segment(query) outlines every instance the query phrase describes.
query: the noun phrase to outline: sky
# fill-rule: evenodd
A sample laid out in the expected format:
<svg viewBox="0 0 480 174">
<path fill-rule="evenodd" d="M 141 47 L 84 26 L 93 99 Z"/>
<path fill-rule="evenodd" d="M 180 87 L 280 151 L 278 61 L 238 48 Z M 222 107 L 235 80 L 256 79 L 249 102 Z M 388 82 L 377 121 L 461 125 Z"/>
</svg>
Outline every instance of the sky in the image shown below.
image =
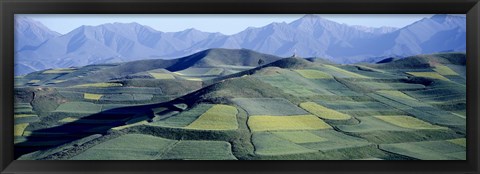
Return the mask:
<svg viewBox="0 0 480 174">
<path fill-rule="evenodd" d="M 305 14 L 193 14 L 114 14 L 108 15 L 100 14 L 22 14 L 42 23 L 52 30 L 60 33 L 65 34 L 83 25 L 87 25 L 94 26 L 113 22 L 127 23 L 136 22 L 140 24 L 149 26 L 159 31 L 168 32 L 175 32 L 193 28 L 206 32 L 219 32 L 228 35 L 235 34 L 249 27 L 261 27 L 269 24 L 273 22 L 291 22 L 302 17 Z M 370 27 L 376 27 L 387 26 L 400 28 L 408 25 L 425 17 L 431 17 L 433 14 L 321 14 L 322 17 L 340 23 L 351 25 L 360 25 Z"/>
</svg>

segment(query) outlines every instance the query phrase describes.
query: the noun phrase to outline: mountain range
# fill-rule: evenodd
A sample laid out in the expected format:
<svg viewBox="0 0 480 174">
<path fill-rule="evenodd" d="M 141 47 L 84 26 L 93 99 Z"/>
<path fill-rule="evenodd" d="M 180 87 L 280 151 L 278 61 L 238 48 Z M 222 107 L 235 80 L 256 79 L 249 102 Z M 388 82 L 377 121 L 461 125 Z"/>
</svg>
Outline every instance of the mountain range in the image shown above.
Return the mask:
<svg viewBox="0 0 480 174">
<path fill-rule="evenodd" d="M 177 32 L 161 32 L 150 27 L 136 23 L 112 23 L 95 26 L 81 26 L 63 35 L 49 29 L 40 23 L 26 17 L 16 17 L 15 32 L 15 74 L 20 75 L 44 69 L 131 61 L 147 59 L 172 59 L 190 55 L 211 48 L 248 49 L 263 53 L 284 57 L 292 56 L 293 52 L 302 57 L 321 57 L 337 63 L 375 62 L 390 57 L 402 57 L 420 54 L 451 51 L 466 51 L 466 17 L 441 14 L 425 18 L 401 28 L 385 27 L 376 28 L 361 26 L 353 26 L 339 23 L 325 19 L 318 15 L 306 15 L 301 18 L 290 23 L 274 23 L 258 28 L 250 27 L 236 34 L 226 35 L 219 33 L 202 32 L 193 28 Z"/>
</svg>

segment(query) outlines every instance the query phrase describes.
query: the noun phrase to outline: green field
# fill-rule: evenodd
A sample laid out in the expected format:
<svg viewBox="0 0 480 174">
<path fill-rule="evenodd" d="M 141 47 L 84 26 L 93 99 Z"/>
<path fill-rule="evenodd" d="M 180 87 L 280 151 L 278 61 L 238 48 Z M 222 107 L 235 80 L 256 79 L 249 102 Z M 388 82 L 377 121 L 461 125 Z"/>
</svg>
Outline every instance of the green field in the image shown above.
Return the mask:
<svg viewBox="0 0 480 174">
<path fill-rule="evenodd" d="M 339 129 L 345 132 L 358 133 L 364 133 L 378 131 L 406 131 L 406 129 L 383 121 L 375 117 L 362 117 L 357 119 L 361 120 L 360 121 L 360 123 L 356 125 L 343 125 L 337 126 Z"/>
<path fill-rule="evenodd" d="M 315 102 L 321 105 L 336 111 L 341 111 L 345 112 L 346 111 L 354 111 L 352 112 L 359 111 L 376 111 L 391 110 L 393 109 L 388 107 L 388 106 L 376 101 L 331 101 L 319 100 L 315 100 Z"/>
<path fill-rule="evenodd" d="M 366 81 L 368 82 L 357 82 L 356 84 L 362 87 L 363 88 L 374 90 L 406 90 L 411 89 L 409 90 L 416 89 L 424 89 L 425 87 L 424 85 L 418 84 L 400 83 L 385 83 Z"/>
<path fill-rule="evenodd" d="M 319 131 L 313 131 L 312 133 L 316 135 L 325 139 L 325 141 L 314 142 L 306 143 L 302 144 L 302 146 L 312 149 L 321 151 L 325 152 L 334 151 L 342 149 L 354 149 L 363 147 L 370 146 L 373 144 L 361 138 L 358 138 L 344 134 L 338 132 L 333 130 L 321 130 Z"/>
<path fill-rule="evenodd" d="M 326 138 L 320 137 L 314 134 L 307 131 L 289 131 L 287 132 L 272 132 L 272 134 L 276 136 L 292 142 L 295 143 L 310 143 L 319 142 L 328 141 Z"/>
<path fill-rule="evenodd" d="M 448 79 L 438 73 L 434 72 L 408 72 L 408 74 L 419 77 L 433 78 L 434 79 L 447 80 L 448 82 Z"/>
<path fill-rule="evenodd" d="M 295 72 L 299 73 L 301 75 L 306 78 L 311 79 L 330 79 L 333 77 L 328 74 L 317 70 L 295 70 Z"/>
<path fill-rule="evenodd" d="M 150 72 L 152 73 L 148 73 L 156 79 L 160 79 L 162 80 L 169 79 L 175 79 L 175 77 L 173 75 L 165 73 L 156 73 Z"/>
<path fill-rule="evenodd" d="M 255 147 L 255 153 L 259 155 L 271 155 L 269 156 L 279 155 L 309 153 L 317 152 L 315 150 L 309 149 L 307 148 L 285 139 L 277 136 L 269 132 L 260 132 L 258 133 L 254 133 L 252 137 L 252 140 Z"/>
<path fill-rule="evenodd" d="M 231 149 L 231 145 L 227 142 L 219 141 L 191 141 L 181 140 L 170 150 L 162 155 L 159 159 L 176 160 L 236 160 L 236 157 L 232 153 Z"/>
<path fill-rule="evenodd" d="M 69 102 L 59 105 L 58 108 L 54 111 L 59 112 L 63 112 L 82 113 L 97 113 L 101 111 L 102 110 L 102 106 L 100 105 L 88 102 Z"/>
<path fill-rule="evenodd" d="M 423 142 L 403 143 L 394 144 L 390 144 L 380 145 L 380 148 L 390 152 L 408 156 L 418 159 L 423 160 L 465 160 L 466 156 L 465 147 L 463 146 L 448 142 L 449 141 L 427 141 Z"/>
<path fill-rule="evenodd" d="M 184 127 L 189 125 L 193 122 L 199 117 L 206 112 L 213 106 L 209 104 L 200 104 L 202 105 L 198 105 L 193 108 L 186 111 L 180 113 L 172 111 L 168 111 L 168 109 L 164 108 L 159 111 L 161 112 L 154 114 L 161 120 L 159 120 L 155 121 L 150 124 L 157 125 L 167 127 Z"/>
<path fill-rule="evenodd" d="M 80 87 L 84 88 L 89 87 L 99 87 L 97 88 L 113 87 L 122 86 L 122 84 L 116 83 L 86 83 L 88 84 L 76 85 L 72 87 Z"/>
<path fill-rule="evenodd" d="M 306 111 L 296 106 L 288 100 L 279 98 L 235 98 L 231 100 L 241 107 L 246 110 L 249 115 L 296 115 L 309 114 Z"/>
<path fill-rule="evenodd" d="M 315 158 L 324 159 L 348 159 L 348 156 L 367 157 L 357 151 L 361 149 L 373 149 L 372 144 L 365 140 L 342 134 L 332 130 L 320 130 L 316 131 L 311 131 L 267 132 L 255 132 L 253 135 L 253 143 L 255 147 L 255 153 L 262 156 L 275 157 L 276 155 L 280 159 L 288 158 L 290 156 L 295 156 L 295 154 L 302 154 L 312 156 Z M 304 137 L 298 135 L 307 135 Z M 343 153 L 349 153 L 347 154 L 341 154 Z"/>
<path fill-rule="evenodd" d="M 158 159 L 158 157 L 176 143 L 176 141 L 152 136 L 147 135 L 135 134 L 129 134 L 105 142 L 87 150 L 72 158 L 72 160 L 136 160 L 153 160 Z"/>
<path fill-rule="evenodd" d="M 318 88 L 314 81 L 327 80 L 333 80 L 331 79 L 309 79 L 305 78 L 297 73 L 289 71 L 281 71 L 280 75 L 276 75 L 254 76 L 258 79 L 273 86 L 278 88 L 284 92 L 293 95 L 301 97 L 311 96 L 318 95 L 330 95 L 333 94 L 325 88 Z"/>
</svg>

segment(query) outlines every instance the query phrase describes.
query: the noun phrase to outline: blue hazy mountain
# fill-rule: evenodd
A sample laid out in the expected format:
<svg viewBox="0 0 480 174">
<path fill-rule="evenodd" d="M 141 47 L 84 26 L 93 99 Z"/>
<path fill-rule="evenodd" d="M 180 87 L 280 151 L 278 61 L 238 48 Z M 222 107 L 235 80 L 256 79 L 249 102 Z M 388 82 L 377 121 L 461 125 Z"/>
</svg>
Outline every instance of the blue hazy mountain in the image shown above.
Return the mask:
<svg viewBox="0 0 480 174">
<path fill-rule="evenodd" d="M 15 26 L 14 28 L 15 32 L 14 37 L 15 41 L 14 46 L 14 51 L 27 50 L 25 49 L 35 50 L 37 46 L 50 39 L 60 36 L 60 34 L 54 31 L 52 31 L 42 24 L 41 23 L 22 16 L 15 16 Z M 25 63 L 17 64 L 16 62 L 15 66 L 16 74 L 23 74 L 41 69 L 43 66 L 32 63 Z M 16 57 L 16 60 L 21 60 L 26 58 Z"/>
<path fill-rule="evenodd" d="M 250 49 L 259 52 L 283 57 L 290 56 L 296 50 L 297 54 L 303 57 L 322 57 L 338 63 L 376 62 L 388 57 L 401 57 L 420 54 L 449 51 L 465 51 L 466 45 L 466 17 L 447 15 L 438 15 L 422 19 L 414 23 L 402 28 L 383 27 L 379 28 L 346 25 L 325 19 L 317 15 L 307 15 L 290 23 L 274 23 L 261 27 L 256 28 L 250 27 L 236 34 L 230 35 L 224 35 L 220 33 L 211 33 L 199 31 L 193 28 L 177 32 L 165 32 L 157 31 L 149 27 L 135 23 L 115 23 L 96 26 L 82 26 L 64 35 L 60 36 L 37 22 L 26 18 L 17 18 L 17 23 L 22 23 L 22 26 L 40 26 L 31 28 L 36 32 L 24 28 L 16 30 L 15 36 L 18 42 L 28 46 L 16 51 L 15 73 L 22 74 L 43 69 L 86 65 L 91 64 L 119 62 L 158 58 L 167 59 L 182 57 L 207 49 L 216 48 Z M 31 42 L 26 36 L 32 33 L 37 33 L 40 41 Z"/>
<path fill-rule="evenodd" d="M 45 41 L 55 37 L 60 36 L 60 34 L 54 31 L 52 31 L 45 26 L 39 22 L 30 19 L 26 17 L 18 16 L 15 19 L 15 46 L 15 51 L 23 49 L 37 46 Z"/>
</svg>

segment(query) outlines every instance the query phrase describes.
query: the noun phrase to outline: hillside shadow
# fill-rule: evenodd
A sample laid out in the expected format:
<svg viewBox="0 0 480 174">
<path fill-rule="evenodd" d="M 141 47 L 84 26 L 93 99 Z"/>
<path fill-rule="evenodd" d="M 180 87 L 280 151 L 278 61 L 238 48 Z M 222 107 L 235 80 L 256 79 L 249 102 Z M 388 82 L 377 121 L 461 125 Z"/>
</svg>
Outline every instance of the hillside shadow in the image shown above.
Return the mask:
<svg viewBox="0 0 480 174">
<path fill-rule="evenodd" d="M 163 107 L 168 109 L 159 113 L 174 111 L 182 111 L 182 110 L 174 106 L 179 101 L 174 100 L 162 103 L 123 107 L 106 110 L 101 112 L 78 118 L 78 119 L 64 124 L 52 127 L 30 131 L 32 133 L 23 141 L 14 145 L 14 159 L 18 159 L 20 156 L 37 151 L 44 150 L 65 145 L 74 141 L 82 139 L 92 135 L 99 134 L 105 135 L 114 127 L 122 126 L 138 122 L 151 119 L 155 116 L 153 108 Z M 45 145 L 45 142 L 49 142 L 49 145 Z"/>
</svg>

